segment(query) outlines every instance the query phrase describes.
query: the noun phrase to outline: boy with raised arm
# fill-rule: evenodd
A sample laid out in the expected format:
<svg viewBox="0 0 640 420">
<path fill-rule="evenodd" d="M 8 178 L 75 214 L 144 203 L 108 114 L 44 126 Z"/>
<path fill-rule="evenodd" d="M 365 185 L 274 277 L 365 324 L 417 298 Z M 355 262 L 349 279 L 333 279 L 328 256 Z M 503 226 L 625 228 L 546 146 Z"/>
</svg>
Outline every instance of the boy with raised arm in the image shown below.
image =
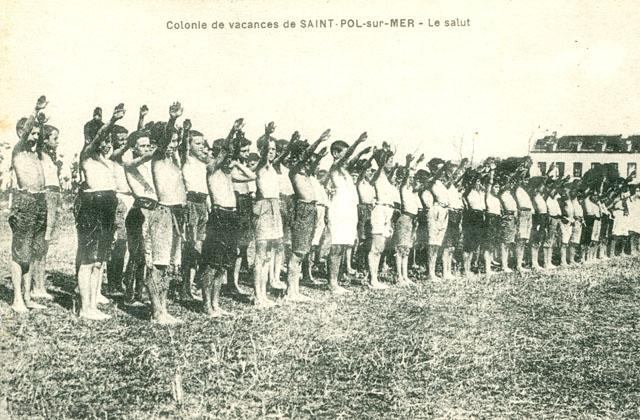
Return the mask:
<svg viewBox="0 0 640 420">
<path fill-rule="evenodd" d="M 486 226 L 485 215 L 486 209 L 485 194 L 481 180 L 481 173 L 474 171 L 469 173 L 469 180 L 464 198 L 465 208 L 462 219 L 463 241 L 463 271 L 466 276 L 473 275 L 471 269 L 474 253 L 477 254 L 479 259 L 482 252 L 481 246 L 486 235 Z"/>
<path fill-rule="evenodd" d="M 444 174 L 449 164 L 437 158 L 434 158 L 429 161 L 428 165 L 432 175 L 432 183 L 428 189 L 428 193 L 424 192 L 421 196 L 423 203 L 428 209 L 428 274 L 427 279 L 432 280 L 436 279 L 436 261 L 442 245 L 448 224 L 448 209 L 449 203 L 448 190 L 443 183 Z"/>
<path fill-rule="evenodd" d="M 388 240 L 393 234 L 393 223 L 395 188 L 390 182 L 385 169 L 389 169 L 393 167 L 393 153 L 388 148 L 384 147 L 376 152 L 375 158 L 378 166 L 378 169 L 372 178 L 372 182 L 375 189 L 376 201 L 371 213 L 371 247 L 368 257 L 368 264 L 370 280 L 370 287 L 374 289 L 385 289 L 388 285 L 381 283 L 378 279 L 378 274 L 380 263 L 380 259 Z"/>
<path fill-rule="evenodd" d="M 107 273 L 108 289 L 111 294 L 118 295 L 123 294 L 123 276 L 124 262 L 127 249 L 127 241 L 125 220 L 133 203 L 133 198 L 130 187 L 127 182 L 122 159 L 123 154 L 128 150 L 127 143 L 128 130 L 120 125 L 115 125 L 111 134 L 113 151 L 110 158 L 113 163 L 113 167 L 116 184 L 116 196 L 118 200 L 118 205 L 116 210 L 115 227 L 115 239 L 110 260 L 107 264 Z"/>
<path fill-rule="evenodd" d="M 150 132 L 140 129 L 130 135 L 127 142 L 132 152 L 123 155 L 122 159 L 125 171 L 126 179 L 133 193 L 134 201 L 125 221 L 129 251 L 129 258 L 125 274 L 125 304 L 135 306 L 142 306 L 142 292 L 146 277 L 146 267 L 150 272 L 153 267 L 152 245 L 149 233 L 149 224 L 158 202 L 154 187 L 150 161 L 153 155 L 150 139 Z"/>
<path fill-rule="evenodd" d="M 240 274 L 243 262 L 249 267 L 249 259 L 248 252 L 249 246 L 254 242 L 254 233 L 252 220 L 253 208 L 253 204 L 255 197 L 255 179 L 248 181 L 235 181 L 240 178 L 236 176 L 233 183 L 236 199 L 236 203 L 239 221 L 238 226 L 239 231 L 237 236 L 239 253 L 237 255 L 233 272 L 233 283 L 226 286 L 234 293 L 239 294 L 245 294 L 239 286 Z M 245 138 L 244 133 L 238 129 L 234 143 L 233 152 L 233 159 L 246 166 L 250 169 L 249 165 L 250 149 L 251 141 Z M 234 167 L 231 171 L 239 175 L 240 170 Z"/>
<path fill-rule="evenodd" d="M 237 243 L 239 223 L 236 198 L 233 186 L 233 181 L 244 182 L 255 179 L 255 175 L 245 166 L 238 161 L 233 159 L 232 134 L 230 135 L 215 161 L 208 165 L 207 183 L 211 201 L 211 212 L 207 223 L 205 239 L 202 246 L 201 265 L 199 275 L 202 279 L 203 309 L 210 317 L 217 317 L 227 313 L 219 307 L 219 298 L 221 287 L 227 281 L 228 273 L 234 268 L 237 252 Z M 239 119 L 233 124 L 232 133 L 240 128 L 243 120 Z"/>
<path fill-rule="evenodd" d="M 209 158 L 205 145 L 203 135 L 199 132 L 191 129 L 191 122 L 187 119 L 183 124 L 181 155 L 182 173 L 187 194 L 185 241 L 183 249 L 182 266 L 182 283 L 179 293 L 181 300 L 194 300 L 191 290 L 201 255 L 203 241 L 206 235 L 206 229 L 208 216 L 207 205 L 207 165 Z"/>
<path fill-rule="evenodd" d="M 179 102 L 175 102 L 169 109 L 170 117 L 168 123 L 155 123 L 152 129 L 152 137 L 157 141 L 157 147 L 151 161 L 151 167 L 154 185 L 158 200 L 158 206 L 154 211 L 149 222 L 149 235 L 152 246 L 152 263 L 151 275 L 147 276 L 147 285 L 151 299 L 153 320 L 161 324 L 174 324 L 181 321 L 167 313 L 167 295 L 169 286 L 168 269 L 171 265 L 178 266 L 181 254 L 181 228 L 179 220 L 182 211 L 187 202 L 186 192 L 181 171 L 174 158 L 175 153 L 179 144 L 179 138 L 175 125 L 176 119 L 182 115 L 183 109 Z"/>
<path fill-rule="evenodd" d="M 37 100 L 34 112 L 25 123 L 19 140 L 12 152 L 12 167 L 15 174 L 17 185 L 13 193 L 9 218 L 9 222 L 12 232 L 12 257 L 10 265 L 14 294 L 12 309 L 17 312 L 25 312 L 29 309 L 41 309 L 45 307 L 31 300 L 31 277 L 30 266 L 34 261 L 42 259 L 45 253 L 45 238 L 47 215 L 47 208 L 44 190 L 45 180 L 42 163 L 35 148 L 40 134 L 39 128 L 36 124 L 43 124 L 47 121 L 45 115 L 41 112 L 48 103 L 44 95 Z"/>
<path fill-rule="evenodd" d="M 47 221 L 45 235 L 45 251 L 40 259 L 36 259 L 32 265 L 33 269 L 33 288 L 31 294 L 31 298 L 42 298 L 50 300 L 54 298 L 47 292 L 45 283 L 46 275 L 46 259 L 50 244 L 57 236 L 59 228 L 59 213 L 62 200 L 59 176 L 59 169 L 56 151 L 58 143 L 58 137 L 59 133 L 58 129 L 50 125 L 41 126 L 41 134 L 36 149 L 39 155 L 43 168 L 45 183 L 45 195 L 47 206 Z"/>
<path fill-rule="evenodd" d="M 257 176 L 257 199 L 253 210 L 255 221 L 255 240 L 256 252 L 254 274 L 255 304 L 260 307 L 268 307 L 274 304 L 267 296 L 266 289 L 275 249 L 281 246 L 283 236 L 282 219 L 280 208 L 279 174 L 278 172 L 279 162 L 276 158 L 276 141 L 270 137 L 262 137 L 258 143 L 261 159 L 256 172 Z"/>
<path fill-rule="evenodd" d="M 113 115 L 108 124 L 102 126 L 98 131 L 91 142 L 85 146 L 80 155 L 80 167 L 84 176 L 86 188 L 79 192 L 75 214 L 78 239 L 78 285 L 81 303 L 80 316 L 88 319 L 101 320 L 111 317 L 97 309 L 97 304 L 104 302 L 100 289 L 102 281 L 103 265 L 109 259 L 115 230 L 115 215 L 118 202 L 116 196 L 116 182 L 113 167 L 113 162 L 108 158 L 111 150 L 111 139 L 110 135 L 116 121 L 122 118 L 125 112 L 124 105 L 120 104 L 115 109 Z"/>
<path fill-rule="evenodd" d="M 312 169 L 310 159 L 320 143 L 327 140 L 329 136 L 329 130 L 326 130 L 317 141 L 310 145 L 305 142 L 298 141 L 291 145 L 290 160 L 291 165 L 289 173 L 295 194 L 292 227 L 292 254 L 290 258 L 287 279 L 286 299 L 294 301 L 303 301 L 310 299 L 299 292 L 302 260 L 310 253 L 317 216 L 316 203 L 316 196 L 312 179 L 313 177 L 310 173 Z"/>
<path fill-rule="evenodd" d="M 346 248 L 353 246 L 356 241 L 358 216 L 357 212 L 358 198 L 357 190 L 352 178 L 345 166 L 357 147 L 367 139 L 367 134 L 365 131 L 351 146 L 340 140 L 333 142 L 330 149 L 334 161 L 330 169 L 329 174 L 334 192 L 328 210 L 328 219 L 331 238 L 331 247 L 329 259 L 329 288 L 333 293 L 341 294 L 347 291 L 338 284 L 341 264 L 346 252 Z"/>
</svg>

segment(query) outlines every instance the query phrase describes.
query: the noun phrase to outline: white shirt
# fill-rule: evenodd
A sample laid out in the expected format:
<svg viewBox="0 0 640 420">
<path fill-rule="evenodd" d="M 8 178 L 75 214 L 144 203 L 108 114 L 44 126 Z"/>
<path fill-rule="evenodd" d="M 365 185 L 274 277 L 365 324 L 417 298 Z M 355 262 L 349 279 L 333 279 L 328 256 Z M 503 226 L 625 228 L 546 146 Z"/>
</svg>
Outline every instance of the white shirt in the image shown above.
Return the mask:
<svg viewBox="0 0 640 420">
<path fill-rule="evenodd" d="M 446 207 L 449 205 L 449 197 L 448 190 L 440 180 L 436 180 L 433 185 L 431 189 L 431 193 L 433 194 L 434 201 L 439 203 L 441 206 Z"/>
<path fill-rule="evenodd" d="M 533 202 L 535 206 L 535 209 L 538 214 L 547 214 L 548 209 L 547 208 L 546 202 L 542 195 L 538 193 L 533 198 Z"/>
<path fill-rule="evenodd" d="M 463 209 L 464 205 L 463 203 L 461 194 L 456 187 L 453 184 L 449 186 L 448 191 L 449 207 L 453 209 Z"/>
<path fill-rule="evenodd" d="M 577 198 L 575 198 L 571 200 L 573 206 L 574 214 L 576 218 L 583 218 L 584 214 L 583 209 L 579 202 Z"/>
<path fill-rule="evenodd" d="M 485 199 L 486 203 L 487 212 L 493 214 L 500 215 L 501 213 L 501 203 L 499 199 L 494 195 L 490 193 L 488 194 L 487 194 Z"/>
<path fill-rule="evenodd" d="M 517 204 L 513 196 L 510 191 L 505 191 L 500 195 L 500 199 L 503 206 L 506 211 L 516 212 L 518 208 Z"/>
<path fill-rule="evenodd" d="M 149 198 L 157 201 L 157 197 L 153 181 L 151 165 L 151 162 L 147 162 L 136 167 L 131 167 L 125 168 L 125 175 L 130 188 L 132 190 L 134 197 L 140 197 Z"/>
<path fill-rule="evenodd" d="M 280 169 L 281 172 L 278 179 L 279 185 L 280 194 L 287 195 L 291 195 L 295 194 L 291 181 L 289 177 L 289 169 L 282 165 L 281 164 Z"/>
<path fill-rule="evenodd" d="M 561 215 L 561 211 L 560 206 L 557 199 L 556 198 L 548 197 L 546 200 L 547 209 L 550 216 L 559 216 Z"/>
<path fill-rule="evenodd" d="M 515 196 L 518 206 L 519 209 L 533 209 L 532 201 L 528 193 L 520 186 L 518 186 L 515 192 Z"/>
<path fill-rule="evenodd" d="M 405 187 L 400 191 L 402 202 L 402 206 L 404 211 L 411 214 L 416 215 L 418 211 L 418 209 L 422 207 L 422 202 L 421 204 L 420 198 L 417 193 L 413 191 L 411 187 Z"/>
<path fill-rule="evenodd" d="M 474 189 L 472 189 L 466 197 L 467 202 L 472 210 L 478 210 L 483 211 L 487 209 L 486 208 L 485 198 L 483 193 Z"/>
<path fill-rule="evenodd" d="M 186 190 L 201 193 L 208 193 L 207 180 L 206 181 L 207 173 L 206 164 L 196 158 L 188 155 L 182 169 L 182 174 Z"/>
</svg>

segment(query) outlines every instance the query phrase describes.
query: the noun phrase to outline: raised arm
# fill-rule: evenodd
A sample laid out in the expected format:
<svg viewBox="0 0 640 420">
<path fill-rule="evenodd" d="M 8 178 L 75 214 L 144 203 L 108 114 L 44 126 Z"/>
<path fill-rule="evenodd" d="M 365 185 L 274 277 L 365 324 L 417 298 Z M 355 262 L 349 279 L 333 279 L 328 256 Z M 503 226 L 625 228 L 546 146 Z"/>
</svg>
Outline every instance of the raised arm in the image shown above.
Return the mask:
<svg viewBox="0 0 640 420">
<path fill-rule="evenodd" d="M 371 166 L 371 163 L 373 160 L 377 150 L 378 149 L 374 146 L 372 150 L 372 153 L 363 166 L 358 176 L 357 184 L 360 184 L 363 180 L 367 172 Z"/>
<path fill-rule="evenodd" d="M 144 127 L 144 121 L 145 117 L 148 112 L 148 108 L 147 105 L 144 105 L 140 107 L 139 113 L 139 117 L 138 121 L 137 130 L 142 130 Z"/>
<path fill-rule="evenodd" d="M 232 180 L 238 182 L 247 182 L 255 180 L 257 178 L 255 173 L 251 171 L 248 167 L 238 161 L 235 161 L 231 164 L 233 165 L 231 175 L 232 173 Z"/>
<path fill-rule="evenodd" d="M 124 104 L 121 103 L 115 107 L 113 114 L 108 124 L 104 125 L 100 128 L 95 136 L 91 141 L 85 148 L 83 152 L 86 155 L 90 155 L 95 153 L 98 145 L 105 137 L 109 135 L 114 126 L 117 121 L 123 117 L 125 113 Z"/>
<path fill-rule="evenodd" d="M 319 139 L 309 146 L 306 149 L 294 167 L 290 169 L 290 174 L 299 172 L 303 167 L 308 160 L 313 154 L 319 145 L 330 137 L 330 129 L 326 129 L 321 135 Z M 293 138 L 290 143 L 290 145 L 293 141 Z"/>
<path fill-rule="evenodd" d="M 156 153 L 160 153 L 164 154 L 167 147 L 171 141 L 172 135 L 172 130 L 175 126 L 176 119 L 181 116 L 183 112 L 183 108 L 180 102 L 174 102 L 169 109 L 169 119 L 165 127 L 163 135 L 157 145 Z"/>
<path fill-rule="evenodd" d="M 44 125 L 46 122 L 46 117 L 42 111 L 48 104 L 47 98 L 43 95 L 38 98 L 34 111 L 28 118 L 23 128 L 23 132 L 18 142 L 14 147 L 13 154 L 17 153 L 27 149 L 27 141 L 33 128 L 38 121 L 44 121 L 40 124 Z"/>
<path fill-rule="evenodd" d="M 351 159 L 347 165 L 347 168 L 352 168 L 365 154 L 369 153 L 372 149 L 371 147 L 366 147 L 360 151 Z"/>
<path fill-rule="evenodd" d="M 334 163 L 333 167 L 342 167 L 349 159 L 353 154 L 357 148 L 360 144 L 367 140 L 367 132 L 363 132 L 359 137 L 346 151 L 343 156 Z"/>
<path fill-rule="evenodd" d="M 190 132 L 192 125 L 190 119 L 185 119 L 183 123 L 182 137 L 181 140 L 180 145 L 178 149 L 180 160 L 181 165 L 185 164 L 189 151 L 189 142 Z"/>
</svg>

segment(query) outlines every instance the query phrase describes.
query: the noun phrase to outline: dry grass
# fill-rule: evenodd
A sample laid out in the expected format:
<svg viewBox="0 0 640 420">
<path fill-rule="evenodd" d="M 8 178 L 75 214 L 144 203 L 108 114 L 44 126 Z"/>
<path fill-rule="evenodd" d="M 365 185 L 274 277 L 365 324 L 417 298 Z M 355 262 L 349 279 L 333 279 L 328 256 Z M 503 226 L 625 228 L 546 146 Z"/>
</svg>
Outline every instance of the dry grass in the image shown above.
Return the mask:
<svg viewBox="0 0 640 420">
<path fill-rule="evenodd" d="M 304 288 L 318 302 L 305 305 L 282 305 L 270 310 L 258 310 L 226 297 L 222 304 L 236 314 L 232 319 L 209 320 L 192 309 L 173 304 L 169 309 L 187 322 L 173 329 L 150 325 L 146 311 L 128 312 L 113 305 L 106 310 L 115 317 L 105 323 L 93 323 L 78 319 L 69 310 L 71 303 L 74 237 L 70 228 L 54 251 L 51 280 L 58 299 L 44 311 L 17 316 L 8 309 L 11 292 L 6 269 L 4 286 L 0 287 L 2 326 L 0 382 L 5 399 L 0 406 L 16 418 L 254 418 L 258 417 L 389 418 L 459 417 L 543 418 L 548 417 L 621 418 L 640 417 L 640 359 L 638 259 L 618 260 L 584 269 L 569 269 L 546 275 L 499 275 L 491 279 L 460 279 L 453 282 L 420 283 L 419 287 L 375 292 L 354 287 L 348 296 L 335 298 L 320 290 Z M 0 239 L 3 261 L 8 261 L 8 235 L 5 230 Z"/>
</svg>

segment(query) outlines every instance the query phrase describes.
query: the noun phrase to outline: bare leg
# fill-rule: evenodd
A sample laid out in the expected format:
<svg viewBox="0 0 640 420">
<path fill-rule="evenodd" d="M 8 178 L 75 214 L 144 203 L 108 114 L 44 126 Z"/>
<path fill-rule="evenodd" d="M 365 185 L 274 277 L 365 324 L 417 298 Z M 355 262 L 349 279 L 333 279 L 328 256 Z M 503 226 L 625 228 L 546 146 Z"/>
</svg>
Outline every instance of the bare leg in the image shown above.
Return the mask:
<svg viewBox="0 0 640 420">
<path fill-rule="evenodd" d="M 486 276 L 489 276 L 493 275 L 492 266 L 491 267 L 492 261 L 492 254 L 491 250 L 484 250 L 483 255 L 484 256 L 485 272 Z"/>
<path fill-rule="evenodd" d="M 541 267 L 539 263 L 539 249 L 537 246 L 533 245 L 531 247 L 531 261 L 532 269 L 537 271 L 541 269 Z"/>
<path fill-rule="evenodd" d="M 347 290 L 340 286 L 338 282 L 338 278 L 341 264 L 343 256 L 343 245 L 332 245 L 331 248 L 329 258 L 329 289 L 332 293 L 337 294 L 343 294 L 347 292 Z"/>
<path fill-rule="evenodd" d="M 115 294 L 122 294 L 122 281 L 125 256 L 127 248 L 127 241 L 120 239 L 115 241 L 114 247 L 111 254 L 111 259 L 107 265 L 108 292 Z"/>
<path fill-rule="evenodd" d="M 268 279 L 271 266 L 271 259 L 269 258 L 271 254 L 267 241 L 256 241 L 256 251 L 254 275 L 255 304 L 260 307 L 265 307 L 272 306 L 273 302 L 268 299 L 266 293 L 266 286 Z"/>
<path fill-rule="evenodd" d="M 473 276 L 473 274 L 471 270 L 472 258 L 473 254 L 470 252 L 465 251 L 463 254 L 463 265 L 464 275 L 467 276 Z"/>
<path fill-rule="evenodd" d="M 272 264 L 270 266 L 269 278 L 271 287 L 277 289 L 286 289 L 286 284 L 280 280 L 284 258 L 284 246 L 280 243 L 272 248 L 271 255 L 271 260 Z"/>
<path fill-rule="evenodd" d="M 148 288 L 151 301 L 152 311 L 152 320 L 162 325 L 171 325 L 180 322 L 180 320 L 170 315 L 167 310 L 167 302 L 168 282 L 166 278 L 167 270 L 167 266 L 153 266 L 147 278 L 147 288 Z"/>
<path fill-rule="evenodd" d="M 345 253 L 346 270 L 348 275 L 355 275 L 356 273 L 352 266 L 353 247 L 347 247 Z"/>
<path fill-rule="evenodd" d="M 301 273 L 302 260 L 307 256 L 293 252 L 289 261 L 289 267 L 287 275 L 287 284 L 286 299 L 293 301 L 309 301 L 310 298 L 302 294 L 299 289 L 299 282 Z"/>
<path fill-rule="evenodd" d="M 435 268 L 436 270 L 436 263 L 439 250 L 440 247 L 436 245 L 428 245 L 428 274 L 427 279 L 434 280 L 436 277 Z"/>
<path fill-rule="evenodd" d="M 28 310 L 24 300 L 22 289 L 23 277 L 23 268 L 20 263 L 13 260 L 11 262 L 11 275 L 14 292 L 14 298 L 12 308 L 15 312 L 21 312 L 19 313 L 27 312 Z M 25 271 L 28 269 L 25 263 Z"/>
<path fill-rule="evenodd" d="M 501 263 L 501 267 L 503 272 L 506 273 L 511 273 L 512 271 L 509 267 L 508 265 L 509 261 L 509 244 L 503 243 L 500 244 Z"/>
<path fill-rule="evenodd" d="M 571 265 L 572 264 L 576 263 L 576 257 L 577 245 L 572 243 L 570 243 L 568 249 L 568 256 L 567 263 Z"/>
<path fill-rule="evenodd" d="M 448 247 L 443 247 L 442 250 L 443 272 L 443 279 L 451 279 L 454 277 L 452 273 L 452 248 Z"/>
<path fill-rule="evenodd" d="M 516 254 L 516 270 L 519 271 L 528 271 L 524 266 L 524 253 L 525 249 L 526 241 L 522 239 L 517 239 L 515 252 Z"/>
<path fill-rule="evenodd" d="M 567 245 L 563 244 L 561 244 L 560 249 L 560 265 L 561 267 L 565 267 L 567 264 Z"/>
<path fill-rule="evenodd" d="M 382 235 L 373 235 L 371 249 L 369 253 L 368 260 L 370 280 L 370 287 L 374 289 L 384 289 L 388 287 L 379 281 L 378 276 L 379 265 L 380 261 L 381 255 L 384 249 L 386 240 Z"/>
</svg>

